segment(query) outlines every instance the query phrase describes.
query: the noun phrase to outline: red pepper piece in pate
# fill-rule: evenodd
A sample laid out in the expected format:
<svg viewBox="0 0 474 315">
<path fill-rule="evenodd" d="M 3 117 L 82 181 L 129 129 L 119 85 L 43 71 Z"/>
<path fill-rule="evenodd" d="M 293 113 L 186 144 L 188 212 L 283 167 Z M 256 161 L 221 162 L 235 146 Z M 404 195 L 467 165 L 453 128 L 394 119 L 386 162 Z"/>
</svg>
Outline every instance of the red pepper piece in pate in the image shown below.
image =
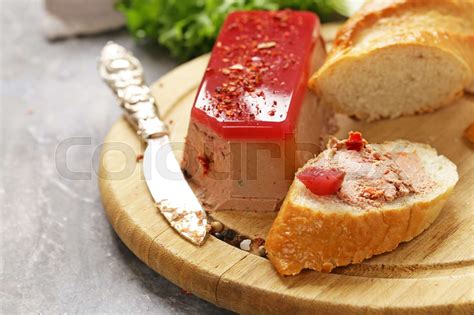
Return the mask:
<svg viewBox="0 0 474 315">
<path fill-rule="evenodd" d="M 364 147 L 367 142 L 363 139 L 362 134 L 359 132 L 351 132 L 353 131 L 349 132 L 349 137 L 346 141 L 346 146 L 348 150 L 350 150 L 361 151 Z"/>
<path fill-rule="evenodd" d="M 345 173 L 342 171 L 335 169 L 323 169 L 315 167 L 308 167 L 299 172 L 296 176 L 313 194 L 320 195 L 329 195 L 337 193 L 341 186 L 344 179 Z"/>
</svg>

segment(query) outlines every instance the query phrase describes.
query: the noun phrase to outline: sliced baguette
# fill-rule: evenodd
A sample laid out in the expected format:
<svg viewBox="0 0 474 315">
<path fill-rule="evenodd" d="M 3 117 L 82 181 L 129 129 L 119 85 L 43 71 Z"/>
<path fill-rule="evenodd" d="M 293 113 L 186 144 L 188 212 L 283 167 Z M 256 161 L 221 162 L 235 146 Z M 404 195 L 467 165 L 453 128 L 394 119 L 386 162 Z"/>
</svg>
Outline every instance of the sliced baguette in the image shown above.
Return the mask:
<svg viewBox="0 0 474 315">
<path fill-rule="evenodd" d="M 324 66 L 311 77 L 309 84 L 311 89 L 322 98 L 323 103 L 331 105 L 338 111 L 363 120 L 374 120 L 428 112 L 449 104 L 463 95 L 464 90 L 474 92 L 474 0 L 377 0 L 368 2 L 359 12 L 349 19 L 337 34 L 333 47 Z"/>
<path fill-rule="evenodd" d="M 371 146 L 390 152 L 414 152 L 421 160 L 424 170 L 436 184 L 432 189 L 422 194 L 410 194 L 386 203 L 379 208 L 370 207 L 363 209 L 343 203 L 334 195 L 321 197 L 311 193 L 301 181 L 295 179 L 275 221 L 267 237 L 266 246 L 269 259 L 281 275 L 294 275 L 307 268 L 329 273 L 335 267 L 358 263 L 375 255 L 394 250 L 402 242 L 409 241 L 422 232 L 436 219 L 458 180 L 458 173 L 455 165 L 445 157 L 437 155 L 436 150 L 427 145 L 399 140 Z M 303 169 L 313 164 L 317 158 L 308 162 Z M 327 154 L 327 150 L 320 154 Z"/>
</svg>

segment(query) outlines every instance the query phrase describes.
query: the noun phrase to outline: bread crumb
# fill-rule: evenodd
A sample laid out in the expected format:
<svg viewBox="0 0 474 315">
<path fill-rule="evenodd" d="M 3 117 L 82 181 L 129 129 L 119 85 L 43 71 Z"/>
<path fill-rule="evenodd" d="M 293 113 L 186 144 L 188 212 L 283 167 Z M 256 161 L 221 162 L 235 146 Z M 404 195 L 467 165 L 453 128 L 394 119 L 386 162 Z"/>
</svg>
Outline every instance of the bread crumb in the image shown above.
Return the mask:
<svg viewBox="0 0 474 315">
<path fill-rule="evenodd" d="M 470 142 L 474 144 L 474 123 L 471 123 L 464 131 L 464 137 Z"/>
<path fill-rule="evenodd" d="M 331 272 L 334 267 L 331 263 L 327 263 L 327 262 L 322 264 L 321 272 L 327 272 L 325 273 Z"/>
</svg>

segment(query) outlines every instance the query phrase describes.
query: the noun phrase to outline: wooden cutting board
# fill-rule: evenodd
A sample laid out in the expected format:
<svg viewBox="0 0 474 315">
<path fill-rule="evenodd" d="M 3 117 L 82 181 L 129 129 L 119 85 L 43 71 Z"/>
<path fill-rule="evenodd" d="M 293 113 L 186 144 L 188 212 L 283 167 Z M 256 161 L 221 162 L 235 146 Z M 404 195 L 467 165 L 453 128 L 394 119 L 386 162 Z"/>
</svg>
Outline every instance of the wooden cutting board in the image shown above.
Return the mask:
<svg viewBox="0 0 474 315">
<path fill-rule="evenodd" d="M 214 304 L 241 313 L 307 313 L 330 314 L 383 313 L 410 314 L 427 313 L 474 313 L 474 147 L 462 138 L 462 132 L 474 119 L 474 96 L 466 96 L 455 104 L 431 114 L 370 123 L 356 122 L 341 115 L 337 117 L 341 129 L 338 135 L 344 137 L 349 130 L 360 130 L 370 142 L 381 142 L 400 138 L 430 144 L 458 166 L 460 180 L 453 194 L 438 218 L 428 230 L 410 242 L 401 245 L 393 252 L 377 256 L 358 265 L 338 268 L 331 274 L 307 271 L 297 276 L 284 278 L 278 276 L 267 259 L 242 251 L 211 236 L 201 248 L 185 241 L 174 232 L 157 210 L 149 194 L 142 174 L 140 156 L 145 148 L 123 118 L 116 122 L 105 139 L 100 168 L 100 187 L 103 201 L 109 221 L 124 243 L 147 265 L 177 285 Z M 170 126 L 176 155 L 180 159 L 188 124 L 190 109 L 208 60 L 206 55 L 178 67 L 153 85 L 152 90 L 160 106 L 161 114 Z M 276 213 L 233 212 L 223 211 L 212 216 L 245 235 L 265 238 Z"/>
</svg>

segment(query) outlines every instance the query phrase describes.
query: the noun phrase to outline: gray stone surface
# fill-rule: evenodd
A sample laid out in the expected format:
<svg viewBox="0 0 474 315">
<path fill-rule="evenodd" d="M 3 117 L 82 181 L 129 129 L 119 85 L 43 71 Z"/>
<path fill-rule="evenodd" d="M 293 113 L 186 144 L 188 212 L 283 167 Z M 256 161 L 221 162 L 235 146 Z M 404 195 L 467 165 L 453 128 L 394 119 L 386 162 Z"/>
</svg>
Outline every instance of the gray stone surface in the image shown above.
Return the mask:
<svg viewBox="0 0 474 315">
<path fill-rule="evenodd" d="M 1 204 L 0 239 L 0 314 L 33 312 L 38 313 L 145 313 L 176 314 L 225 313 L 225 311 L 186 293 L 145 266 L 123 245 L 107 222 L 100 200 L 95 169 L 97 165 L 94 152 L 103 139 L 108 129 L 120 114 L 113 97 L 97 75 L 96 62 L 100 49 L 108 39 L 114 40 L 133 50 L 143 62 L 150 83 L 177 65 L 164 52 L 136 47 L 125 30 L 103 35 L 51 43 L 44 39 L 41 28 L 41 5 L 39 1 L 1 0 L 1 78 L 0 137 L 1 141 L 0 194 Z M 65 178 L 57 169 L 65 160 L 71 171 L 86 173 L 86 179 Z M 57 149 L 60 144 L 71 138 L 85 145 L 72 147 L 64 161 Z"/>
</svg>

